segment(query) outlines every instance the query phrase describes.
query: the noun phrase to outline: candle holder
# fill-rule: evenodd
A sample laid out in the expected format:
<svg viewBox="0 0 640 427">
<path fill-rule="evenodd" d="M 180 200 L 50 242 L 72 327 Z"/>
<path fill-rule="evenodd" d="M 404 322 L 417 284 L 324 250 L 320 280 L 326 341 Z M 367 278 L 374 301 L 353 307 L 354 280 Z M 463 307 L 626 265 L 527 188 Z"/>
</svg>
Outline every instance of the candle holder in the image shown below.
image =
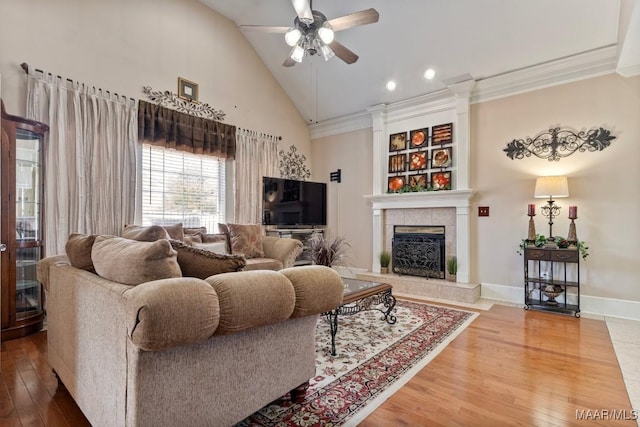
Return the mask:
<svg viewBox="0 0 640 427">
<path fill-rule="evenodd" d="M 547 202 L 548 205 L 541 208 L 543 215 L 549 219 L 549 235 L 545 247 L 557 248 L 557 244 L 555 243 L 555 239 L 552 232 L 553 220 L 555 218 L 560 214 L 560 207 L 556 205 L 554 201 L 551 196 Z"/>
<path fill-rule="evenodd" d="M 578 243 L 576 228 L 574 220 L 578 218 L 577 217 L 575 218 L 570 218 L 571 222 L 569 226 L 569 231 L 567 239 L 570 248 L 576 248 Z"/>
<path fill-rule="evenodd" d="M 528 231 L 528 233 L 526 241 L 527 246 L 535 246 L 536 237 L 536 233 L 534 219 L 532 218 L 536 215 L 534 214 L 528 214 L 529 218 Z"/>
</svg>

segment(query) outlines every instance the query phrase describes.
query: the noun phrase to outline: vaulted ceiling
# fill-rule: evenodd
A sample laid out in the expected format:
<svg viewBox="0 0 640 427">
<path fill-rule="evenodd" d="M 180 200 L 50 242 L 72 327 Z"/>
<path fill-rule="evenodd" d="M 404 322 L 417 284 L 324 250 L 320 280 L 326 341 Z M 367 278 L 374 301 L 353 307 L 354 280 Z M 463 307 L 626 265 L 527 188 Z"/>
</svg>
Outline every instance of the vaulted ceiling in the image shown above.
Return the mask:
<svg viewBox="0 0 640 427">
<path fill-rule="evenodd" d="M 636 53 L 640 30 L 640 0 L 349 0 L 316 0 L 311 6 L 330 19 L 368 8 L 375 8 L 380 14 L 379 22 L 338 32 L 335 39 L 359 55 L 359 60 L 350 66 L 335 57 L 326 62 L 319 56 L 305 57 L 302 63 L 290 68 L 281 66 L 291 48 L 285 44 L 283 34 L 245 33 L 247 39 L 308 122 L 314 123 L 361 112 L 374 105 L 394 103 L 444 89 L 447 82 L 463 75 L 481 80 L 580 54 L 606 49 L 619 52 L 626 39 L 628 62 L 629 52 Z M 296 15 L 290 0 L 200 0 L 238 25 L 257 25 L 292 26 Z M 423 78 L 424 70 L 430 67 L 436 70 L 437 77 L 430 81 Z M 385 83 L 391 79 L 397 81 L 397 89 L 391 93 L 385 89 Z M 631 59 L 633 69 L 639 65 Z"/>
</svg>

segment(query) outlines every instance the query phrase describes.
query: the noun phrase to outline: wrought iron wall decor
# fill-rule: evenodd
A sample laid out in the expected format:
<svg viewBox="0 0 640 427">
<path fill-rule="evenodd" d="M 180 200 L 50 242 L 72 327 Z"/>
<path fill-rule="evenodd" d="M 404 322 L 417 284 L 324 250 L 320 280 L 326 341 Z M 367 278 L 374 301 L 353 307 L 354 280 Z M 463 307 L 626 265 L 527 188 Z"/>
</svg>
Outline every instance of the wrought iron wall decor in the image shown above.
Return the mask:
<svg viewBox="0 0 640 427">
<path fill-rule="evenodd" d="M 150 100 L 161 106 L 170 108 L 177 111 L 193 115 L 199 117 L 206 118 L 218 121 L 223 121 L 226 114 L 221 110 L 217 110 L 205 103 L 181 99 L 178 95 L 168 91 L 155 91 L 149 86 L 144 86 L 142 89 L 143 93 L 147 95 Z"/>
<path fill-rule="evenodd" d="M 597 129 L 592 129 L 588 131 L 577 131 L 555 127 L 539 134 L 535 138 L 515 139 L 507 144 L 507 147 L 503 150 L 510 159 L 522 159 L 533 155 L 539 158 L 551 161 L 558 161 L 562 158 L 567 157 L 578 151 L 582 152 L 589 151 L 601 151 L 610 145 L 612 140 L 617 137 L 611 135 L 610 131 L 601 127 Z"/>
<path fill-rule="evenodd" d="M 310 177 L 311 175 L 305 164 L 306 160 L 306 156 L 297 153 L 297 148 L 293 144 L 287 153 L 283 150 L 279 150 L 279 158 L 280 156 L 279 165 L 280 173 L 282 178 L 304 180 Z"/>
</svg>

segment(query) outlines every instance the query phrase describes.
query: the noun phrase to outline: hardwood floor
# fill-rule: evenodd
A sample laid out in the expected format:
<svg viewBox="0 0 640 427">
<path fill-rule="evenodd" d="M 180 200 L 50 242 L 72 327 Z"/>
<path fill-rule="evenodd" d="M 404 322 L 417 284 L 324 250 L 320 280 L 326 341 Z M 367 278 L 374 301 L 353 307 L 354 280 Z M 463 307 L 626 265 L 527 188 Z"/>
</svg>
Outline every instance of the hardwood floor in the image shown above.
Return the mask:
<svg viewBox="0 0 640 427">
<path fill-rule="evenodd" d="M 539 426 L 636 425 L 635 421 L 617 421 L 602 418 L 603 413 L 594 410 L 626 410 L 626 416 L 632 416 L 630 403 L 605 322 L 584 318 L 576 318 L 497 305 L 483 313 L 437 357 L 363 422 L 360 426 L 460 426 L 535 425 Z M 29 337 L 3 342 L 1 349 L 0 426 L 88 426 L 88 422 L 63 386 L 59 386 L 46 361 L 46 332 L 40 332 Z M 576 420 L 576 410 L 590 410 L 591 420 Z"/>
</svg>

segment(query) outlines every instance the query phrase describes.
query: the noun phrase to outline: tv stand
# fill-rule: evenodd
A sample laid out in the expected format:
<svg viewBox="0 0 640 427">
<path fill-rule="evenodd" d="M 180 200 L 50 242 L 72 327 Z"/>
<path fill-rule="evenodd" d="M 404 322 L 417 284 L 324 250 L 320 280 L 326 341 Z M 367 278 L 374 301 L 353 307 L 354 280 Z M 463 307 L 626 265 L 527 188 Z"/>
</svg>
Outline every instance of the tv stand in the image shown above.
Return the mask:
<svg viewBox="0 0 640 427">
<path fill-rule="evenodd" d="M 324 229 L 320 228 L 307 227 L 305 228 L 298 228 L 298 226 L 290 227 L 286 228 L 282 228 L 266 230 L 266 234 L 269 236 L 276 236 L 282 238 L 293 238 L 301 241 L 304 247 L 303 251 L 296 259 L 294 266 L 307 265 L 312 265 L 310 254 L 308 241 L 315 235 L 324 235 Z"/>
</svg>

